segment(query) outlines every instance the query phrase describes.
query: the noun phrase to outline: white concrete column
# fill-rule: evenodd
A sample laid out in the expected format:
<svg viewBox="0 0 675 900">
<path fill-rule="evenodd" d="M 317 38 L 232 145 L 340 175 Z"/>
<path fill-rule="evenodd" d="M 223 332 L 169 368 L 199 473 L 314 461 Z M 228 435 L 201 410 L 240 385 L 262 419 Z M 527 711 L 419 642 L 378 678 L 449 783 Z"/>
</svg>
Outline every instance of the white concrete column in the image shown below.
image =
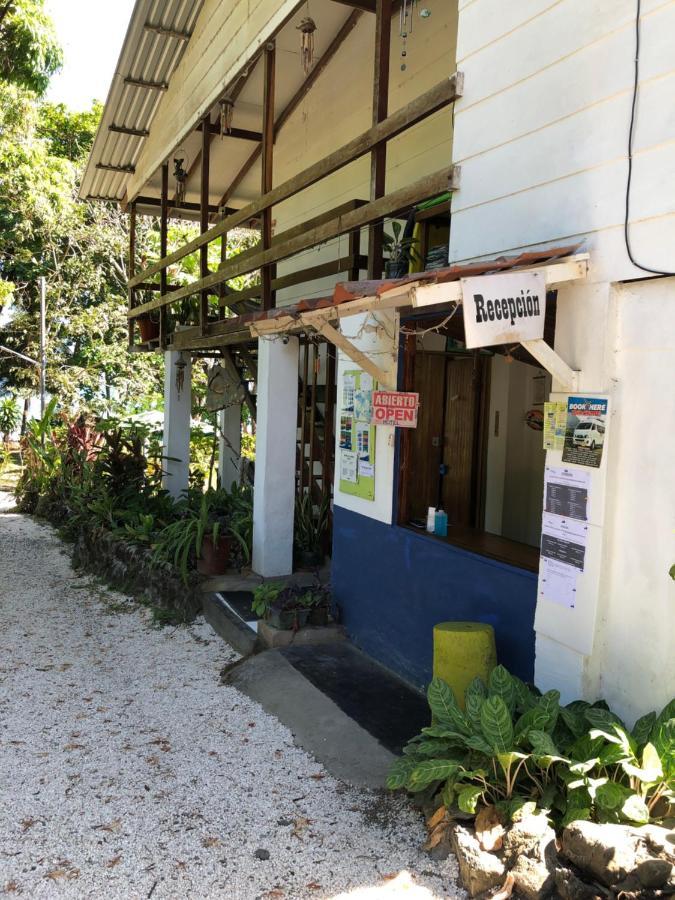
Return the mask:
<svg viewBox="0 0 675 900">
<path fill-rule="evenodd" d="M 233 482 L 239 483 L 242 469 L 241 446 L 241 403 L 234 403 L 219 412 L 219 425 L 221 432 L 219 436 L 219 453 L 218 472 L 221 486 L 228 490 Z"/>
<path fill-rule="evenodd" d="M 253 571 L 265 577 L 283 576 L 292 573 L 298 392 L 299 341 L 292 336 L 285 344 L 282 340 L 259 340 L 258 357 L 256 455 L 255 470 L 253 525 Z"/>
<path fill-rule="evenodd" d="M 180 360 L 181 354 L 176 351 L 166 351 L 165 357 L 164 403 L 163 464 L 164 473 L 163 486 L 175 498 L 188 488 L 189 474 L 190 427 L 191 415 L 191 358 L 189 353 L 182 353 L 182 360 L 185 364 L 181 385 L 179 377 L 181 369 L 175 365 Z"/>
</svg>

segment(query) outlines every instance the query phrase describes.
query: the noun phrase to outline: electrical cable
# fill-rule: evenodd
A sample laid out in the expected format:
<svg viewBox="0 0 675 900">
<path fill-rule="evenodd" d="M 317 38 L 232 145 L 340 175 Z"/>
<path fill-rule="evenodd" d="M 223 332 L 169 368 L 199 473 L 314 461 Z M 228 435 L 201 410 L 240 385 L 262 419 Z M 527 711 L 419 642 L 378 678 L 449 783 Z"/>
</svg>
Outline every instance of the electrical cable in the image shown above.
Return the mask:
<svg viewBox="0 0 675 900">
<path fill-rule="evenodd" d="M 626 189 L 625 204 L 624 234 L 626 250 L 631 263 L 636 267 L 648 273 L 663 276 L 675 276 L 675 271 L 667 271 L 649 267 L 641 264 L 634 258 L 630 240 L 630 204 L 633 169 L 633 150 L 639 83 L 639 73 L 641 38 L 641 0 L 636 0 L 637 6 L 635 28 L 635 54 L 634 79 L 628 145 L 628 172 Z"/>
</svg>

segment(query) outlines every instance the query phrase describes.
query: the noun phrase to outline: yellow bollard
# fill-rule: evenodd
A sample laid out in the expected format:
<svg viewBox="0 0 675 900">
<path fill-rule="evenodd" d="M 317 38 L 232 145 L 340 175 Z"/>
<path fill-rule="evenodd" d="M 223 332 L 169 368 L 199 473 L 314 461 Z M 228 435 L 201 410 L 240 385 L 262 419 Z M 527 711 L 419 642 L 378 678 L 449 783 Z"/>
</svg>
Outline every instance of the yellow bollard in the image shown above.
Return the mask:
<svg viewBox="0 0 675 900">
<path fill-rule="evenodd" d="M 445 681 L 452 689 L 461 708 L 464 709 L 464 690 L 477 675 L 487 683 L 491 671 L 497 664 L 494 630 L 491 625 L 473 622 L 443 622 L 434 626 L 433 675 Z"/>
</svg>

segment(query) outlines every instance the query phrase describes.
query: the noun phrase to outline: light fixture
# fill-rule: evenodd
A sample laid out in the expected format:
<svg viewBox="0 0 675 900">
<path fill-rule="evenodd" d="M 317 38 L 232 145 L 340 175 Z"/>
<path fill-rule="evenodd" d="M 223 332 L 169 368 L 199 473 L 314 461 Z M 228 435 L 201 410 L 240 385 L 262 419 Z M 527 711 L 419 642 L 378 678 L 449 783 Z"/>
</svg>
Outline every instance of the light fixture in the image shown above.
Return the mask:
<svg viewBox="0 0 675 900">
<path fill-rule="evenodd" d="M 226 96 L 220 99 L 219 103 L 220 115 L 220 132 L 221 138 L 230 133 L 232 128 L 233 115 L 234 109 L 234 102 L 231 98 Z"/>
<path fill-rule="evenodd" d="M 296 29 L 301 31 L 301 60 L 305 76 L 307 76 L 311 70 L 314 63 L 315 55 L 315 41 L 314 36 L 317 29 L 315 22 L 309 15 L 301 20 L 301 24 Z"/>
<path fill-rule="evenodd" d="M 183 203 L 185 199 L 185 192 L 188 174 L 184 166 L 186 158 L 186 153 L 182 147 L 177 152 L 173 160 L 174 167 L 175 189 L 176 203 L 179 205 Z"/>
</svg>

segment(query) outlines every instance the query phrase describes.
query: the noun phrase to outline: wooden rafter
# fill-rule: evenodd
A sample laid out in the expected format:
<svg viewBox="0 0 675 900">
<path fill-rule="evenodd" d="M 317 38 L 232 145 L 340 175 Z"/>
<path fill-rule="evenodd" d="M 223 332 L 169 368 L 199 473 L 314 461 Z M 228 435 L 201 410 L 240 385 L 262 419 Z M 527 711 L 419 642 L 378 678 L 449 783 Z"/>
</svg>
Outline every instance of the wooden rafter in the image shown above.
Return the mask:
<svg viewBox="0 0 675 900">
<path fill-rule="evenodd" d="M 205 233 L 209 227 L 209 187 L 210 165 L 210 152 L 211 136 L 207 128 L 203 128 L 202 133 L 201 164 L 200 209 L 200 233 Z M 199 320 L 201 333 L 205 335 L 208 322 L 209 294 L 208 290 L 203 290 L 200 295 Z M 208 258 L 208 244 L 204 244 L 200 249 L 200 275 L 202 279 L 209 275 Z M 203 123 L 208 123 L 208 115 Z"/>
<path fill-rule="evenodd" d="M 168 82 L 164 81 L 156 81 L 134 78 L 130 76 L 124 77 L 124 83 L 127 85 L 152 90 L 156 90 L 164 92 L 168 91 Z"/>
<path fill-rule="evenodd" d="M 358 136 L 342 147 L 275 188 L 266 195 L 257 199 L 211 228 L 207 234 L 196 237 L 179 248 L 168 257 L 161 259 L 136 276 L 138 282 L 146 280 L 166 266 L 178 261 L 198 249 L 204 241 L 211 241 L 232 229 L 254 218 L 264 209 L 286 200 L 369 152 L 376 144 L 393 138 L 455 100 L 463 93 L 463 73 L 457 72 L 394 113 L 383 122 Z M 445 185 L 442 190 L 454 189 L 457 185 L 456 176 L 451 185 Z M 459 167 L 453 167 L 452 171 L 456 174 Z"/>
<path fill-rule="evenodd" d="M 150 132 L 146 129 L 138 129 L 125 126 L 119 126 L 114 124 L 108 125 L 108 130 L 112 133 L 117 133 L 132 136 L 147 138 Z"/>
<path fill-rule="evenodd" d="M 191 33 L 178 30 L 162 26 L 158 24 L 144 23 L 144 29 L 149 32 L 187 42 L 192 37 Z"/>
<path fill-rule="evenodd" d="M 276 48 L 273 43 L 266 46 L 264 52 L 264 83 L 262 161 L 261 194 L 266 196 L 273 188 L 273 175 L 275 86 L 276 74 Z M 272 282 L 276 273 L 276 266 L 264 265 L 261 271 L 263 309 L 271 309 L 275 304 L 275 295 L 272 289 Z M 262 216 L 261 239 L 263 251 L 268 251 L 272 243 L 272 210 L 271 206 L 263 210 Z"/>
<path fill-rule="evenodd" d="M 301 86 L 280 114 L 275 122 L 275 139 L 285 124 L 293 114 L 309 91 L 319 78 L 353 29 L 362 15 L 361 11 L 355 10 L 348 18 L 322 56 L 317 61 L 314 67 Z M 261 156 L 262 148 L 258 147 L 252 153 L 236 175 L 221 199 L 221 205 L 226 203 Z"/>
<path fill-rule="evenodd" d="M 388 117 L 390 69 L 392 0 L 376 0 L 376 16 L 372 115 L 372 123 L 375 128 Z M 372 148 L 371 157 L 370 198 L 373 202 L 384 195 L 386 186 L 387 142 L 379 142 Z M 382 222 L 378 222 L 370 226 L 368 240 L 368 272 L 370 278 L 378 278 L 382 276 L 383 260 L 383 242 L 384 230 Z"/>
</svg>

